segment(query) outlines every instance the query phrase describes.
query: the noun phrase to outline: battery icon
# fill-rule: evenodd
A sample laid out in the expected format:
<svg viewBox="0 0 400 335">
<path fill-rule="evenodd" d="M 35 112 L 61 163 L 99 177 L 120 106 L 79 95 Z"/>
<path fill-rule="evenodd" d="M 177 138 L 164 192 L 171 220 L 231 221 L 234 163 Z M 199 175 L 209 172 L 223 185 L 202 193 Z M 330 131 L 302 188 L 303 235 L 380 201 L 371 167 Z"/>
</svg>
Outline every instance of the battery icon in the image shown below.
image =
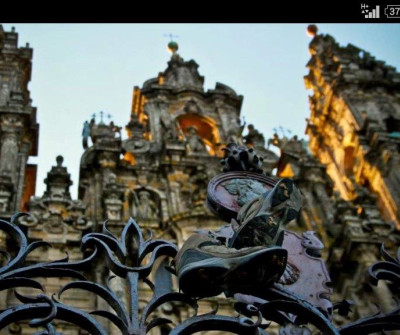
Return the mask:
<svg viewBox="0 0 400 335">
<path fill-rule="evenodd" d="M 400 5 L 387 5 L 385 9 L 384 8 L 384 12 L 387 18 L 400 18 Z"/>
</svg>

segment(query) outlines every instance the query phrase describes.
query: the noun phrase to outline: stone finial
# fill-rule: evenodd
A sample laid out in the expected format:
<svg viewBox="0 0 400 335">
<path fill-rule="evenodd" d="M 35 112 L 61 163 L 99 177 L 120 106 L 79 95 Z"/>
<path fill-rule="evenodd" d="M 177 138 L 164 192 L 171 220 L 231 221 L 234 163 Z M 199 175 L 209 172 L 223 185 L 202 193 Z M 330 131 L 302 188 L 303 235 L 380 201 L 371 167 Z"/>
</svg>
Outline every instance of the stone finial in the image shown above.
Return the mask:
<svg viewBox="0 0 400 335">
<path fill-rule="evenodd" d="M 175 54 L 179 48 L 179 47 L 178 43 L 174 41 L 170 41 L 167 46 L 169 51 L 173 54 Z"/>
<path fill-rule="evenodd" d="M 316 25 L 312 24 L 308 26 L 306 31 L 308 36 L 313 37 L 317 35 L 318 31 L 318 27 Z"/>
<path fill-rule="evenodd" d="M 56 159 L 57 167 L 61 167 L 64 160 L 63 156 L 59 155 L 56 157 Z"/>
<path fill-rule="evenodd" d="M 170 40 L 170 41 L 167 46 L 168 51 L 170 51 L 174 56 L 179 48 L 179 47 L 178 43 L 174 41 L 174 39 L 180 37 L 171 33 L 168 34 L 164 34 L 164 37 L 168 37 Z"/>
<path fill-rule="evenodd" d="M 264 148 L 265 144 L 265 139 L 263 134 L 261 133 L 256 129 L 255 128 L 253 124 L 249 124 L 247 128 L 248 128 L 248 134 L 242 137 L 244 141 L 247 146 L 252 146 L 256 148 Z"/>
</svg>

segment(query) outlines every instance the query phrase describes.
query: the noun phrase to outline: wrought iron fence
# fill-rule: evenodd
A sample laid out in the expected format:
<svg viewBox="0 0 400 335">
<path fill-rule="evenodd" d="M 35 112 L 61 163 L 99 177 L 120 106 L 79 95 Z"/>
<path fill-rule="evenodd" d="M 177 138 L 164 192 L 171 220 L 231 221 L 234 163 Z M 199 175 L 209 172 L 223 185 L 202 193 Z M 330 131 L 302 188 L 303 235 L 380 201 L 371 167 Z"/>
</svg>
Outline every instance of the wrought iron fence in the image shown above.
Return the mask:
<svg viewBox="0 0 400 335">
<path fill-rule="evenodd" d="M 57 261 L 26 265 L 26 258 L 33 250 L 49 244 L 42 241 L 29 243 L 25 235 L 17 224 L 18 218 L 24 215 L 20 213 L 13 216 L 9 222 L 0 219 L 0 230 L 16 243 L 17 251 L 13 258 L 5 249 L 0 252 L 7 260 L 0 270 L 0 290 L 14 289 L 15 296 L 22 304 L 10 307 L 0 312 L 0 331 L 15 322 L 28 321 L 30 326 L 40 329 L 34 334 L 59 334 L 53 322 L 59 320 L 71 323 L 91 334 L 108 334 L 97 317 L 106 319 L 117 327 L 123 335 L 137 335 L 147 334 L 155 327 L 165 324 L 171 324 L 170 334 L 191 334 L 201 331 L 215 330 L 239 334 L 268 334 L 268 328 L 272 321 L 280 326 L 280 334 L 305 334 L 317 333 L 334 335 L 365 334 L 388 330 L 400 330 L 400 306 L 385 314 L 381 313 L 352 322 L 339 328 L 335 327 L 331 321 L 331 317 L 307 301 L 287 290 L 282 285 L 274 284 L 253 295 L 238 293 L 234 294 L 236 316 L 218 315 L 217 311 L 208 314 L 198 315 L 198 300 L 179 292 L 158 293 L 149 276 L 157 259 L 161 257 L 174 257 L 178 250 L 177 246 L 169 241 L 149 238 L 145 240 L 141 229 L 132 218 L 124 227 L 119 239 L 103 224 L 103 233 L 89 233 L 83 237 L 81 247 L 86 257 L 79 261 L 69 261 L 68 257 Z M 381 251 L 384 261 L 375 263 L 369 270 L 371 284 L 376 286 L 379 280 L 387 280 L 397 285 L 400 283 L 400 248 L 396 257 L 392 257 L 382 246 Z M 104 299 L 112 312 L 108 310 L 98 310 L 87 312 L 59 301 L 64 292 L 75 289 L 87 290 Z M 164 303 L 178 302 L 182 305 L 188 305 L 193 311 L 193 315 L 179 324 L 173 324 L 171 319 L 151 316 L 153 312 Z M 51 296 L 41 294 L 31 297 L 20 294 L 16 289 L 24 287 L 44 290 L 37 277 L 68 277 L 72 280 Z M 84 277 L 83 272 L 100 257 L 105 260 L 102 265 L 113 273 L 105 283 L 93 282 Z M 128 293 L 126 299 L 122 299 L 111 289 L 109 282 L 116 276 L 125 281 Z M 153 292 L 153 296 L 144 308 L 139 308 L 139 297 L 138 286 L 139 282 L 145 283 Z M 332 313 L 347 315 L 350 311 L 351 303 L 346 300 L 334 305 Z M 128 241 L 133 242 L 133 248 L 128 247 Z"/>
</svg>

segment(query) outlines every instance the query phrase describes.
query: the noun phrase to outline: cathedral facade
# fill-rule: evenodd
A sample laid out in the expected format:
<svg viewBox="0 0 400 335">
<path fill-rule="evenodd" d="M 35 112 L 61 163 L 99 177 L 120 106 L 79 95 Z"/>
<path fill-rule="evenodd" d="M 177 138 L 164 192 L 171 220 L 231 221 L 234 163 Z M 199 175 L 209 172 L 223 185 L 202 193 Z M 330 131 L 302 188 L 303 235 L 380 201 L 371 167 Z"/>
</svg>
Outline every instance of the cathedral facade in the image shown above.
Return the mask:
<svg viewBox="0 0 400 335">
<path fill-rule="evenodd" d="M 119 235 L 132 216 L 144 230 L 151 229 L 155 237 L 174 242 L 180 247 L 196 229 L 215 230 L 222 223 L 206 206 L 208 181 L 220 172 L 226 144 L 234 143 L 252 148 L 263 158 L 262 166 L 267 176 L 277 179 L 285 177 L 292 178 L 303 193 L 305 205 L 298 219 L 291 222 L 287 228 L 296 232 L 315 230 L 325 246 L 322 255 L 329 269 L 333 288 L 332 301 L 355 300 L 352 318 L 375 313 L 374 301 L 385 311 L 392 307 L 390 286 L 382 285 L 362 291 L 367 284 L 365 273 L 368 266 L 378 259 L 380 246 L 383 242 L 388 250 L 399 244 L 397 230 L 400 226 L 400 179 L 399 162 L 400 140 L 400 74 L 392 67 L 376 59 L 367 52 L 350 44 L 343 48 L 329 35 L 315 34 L 309 46 L 311 57 L 307 65 L 309 72 L 305 79 L 306 87 L 313 90 L 306 133 L 309 137 L 309 146 L 296 136 L 289 138 L 276 135 L 267 140 L 253 125 L 244 126 L 240 121 L 243 97 L 225 84 L 217 83 L 215 88 L 206 90 L 196 62 L 184 60 L 177 52 L 178 45 L 170 42 L 172 56 L 165 70 L 133 90 L 132 106 L 125 127 L 93 119 L 85 122 L 83 133 L 83 148 L 78 185 L 78 199 L 72 199 L 69 190 L 72 182 L 62 156 L 57 157 L 45 180 L 46 190 L 43 195 L 35 195 L 36 166 L 28 163 L 28 157 L 37 155 L 39 127 L 27 87 L 32 67 L 32 48 L 18 46 L 18 34 L 14 31 L 4 31 L 0 25 L 0 217 L 7 221 L 16 212 L 25 211 L 31 214 L 17 220 L 29 241 L 46 241 L 51 243 L 29 254 L 28 262 L 59 261 L 67 252 L 70 260 L 80 260 L 85 256 L 79 247 L 85 235 L 106 230 L 111 234 Z M 62 298 L 70 304 L 86 311 L 108 308 L 106 303 L 96 295 L 72 290 Z M 168 261 L 161 259 L 150 277 L 159 293 L 177 290 L 176 278 L 167 271 Z M 229 301 L 216 297 L 205 299 L 199 308 L 207 314 L 217 302 L 222 313 L 231 314 Z M 177 324 L 185 320 L 189 313 L 172 305 L 156 311 L 160 316 L 167 315 Z M 86 270 L 89 279 L 104 284 L 111 273 L 105 273 L 101 261 Z M 32 334 L 37 331 L 26 323 L 14 323 L 8 327 L 5 334 Z M 50 294 L 69 282 L 63 277 L 43 279 L 42 284 Z M 1 291 L 0 309 L 19 304 L 12 291 Z M 70 323 L 58 322 L 57 331 L 72 335 L 85 334 Z M 120 297 L 124 297 L 126 289 L 118 277 L 108 283 Z M 150 288 L 139 285 L 139 307 L 150 295 Z M 102 319 L 101 325 L 111 334 L 120 334 L 119 329 Z M 169 334 L 168 326 L 153 330 L 153 334 Z M 345 322 L 345 317 L 336 317 L 337 326 Z M 269 149 L 271 145 L 279 148 L 279 156 Z M 2 235 L 1 242 L 11 248 L 8 240 Z M 122 140 L 121 131 L 126 131 L 128 138 Z M 18 290 L 28 295 L 31 291 L 27 288 Z"/>
</svg>

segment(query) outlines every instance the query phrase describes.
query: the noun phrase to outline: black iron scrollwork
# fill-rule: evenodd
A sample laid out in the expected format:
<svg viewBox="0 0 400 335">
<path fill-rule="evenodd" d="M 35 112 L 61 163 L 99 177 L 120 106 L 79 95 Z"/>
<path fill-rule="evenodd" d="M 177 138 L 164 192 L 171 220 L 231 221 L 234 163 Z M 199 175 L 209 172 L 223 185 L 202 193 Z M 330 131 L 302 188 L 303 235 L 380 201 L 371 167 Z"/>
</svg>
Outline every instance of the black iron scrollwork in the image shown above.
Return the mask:
<svg viewBox="0 0 400 335">
<path fill-rule="evenodd" d="M 0 251 L 7 263 L 0 268 L 0 290 L 15 289 L 14 294 L 21 304 L 0 311 L 0 331 L 15 322 L 28 321 L 30 326 L 43 328 L 34 334 L 58 335 L 56 320 L 69 322 L 90 333 L 104 335 L 108 333 L 97 317 L 104 318 L 113 324 L 125 335 L 146 335 L 155 327 L 170 323 L 170 334 L 176 335 L 191 334 L 201 331 L 215 330 L 239 334 L 268 335 L 267 330 L 273 321 L 280 326 L 280 335 L 289 334 L 311 334 L 312 330 L 331 335 L 366 334 L 384 330 L 400 330 L 400 306 L 387 314 L 382 313 L 353 322 L 339 328 L 335 327 L 329 317 L 309 302 L 286 290 L 279 284 L 275 284 L 256 296 L 237 293 L 233 297 L 236 301 L 234 308 L 239 316 L 219 315 L 215 312 L 198 316 L 198 301 L 182 293 L 176 292 L 158 293 L 154 285 L 148 278 L 157 259 L 161 257 L 174 257 L 178 250 L 175 244 L 165 240 L 149 238 L 145 240 L 141 229 L 134 220 L 130 219 L 124 227 L 119 239 L 104 224 L 102 233 L 89 233 L 83 237 L 81 247 L 87 257 L 79 261 L 71 261 L 67 258 L 56 261 L 33 264 L 26 264 L 26 257 L 37 248 L 50 245 L 41 241 L 29 243 L 25 235 L 16 223 L 18 218 L 24 214 L 15 214 L 9 222 L 0 219 L 0 230 L 16 242 L 16 251 L 13 257 L 6 251 Z M 369 272 L 372 285 L 377 285 L 379 280 L 387 280 L 397 285 L 400 283 L 400 249 L 397 256 L 393 257 L 382 247 L 381 252 L 385 261 L 378 262 L 371 266 Z M 75 289 L 83 290 L 93 293 L 107 302 L 110 310 L 98 310 L 87 312 L 59 301 L 64 292 Z M 193 310 L 193 315 L 175 325 L 169 318 L 153 317 L 152 313 L 164 303 L 176 303 L 180 305 L 189 305 Z M 24 287 L 45 291 L 37 278 L 68 277 L 73 279 L 50 297 L 42 293 L 35 296 L 26 296 L 15 290 Z M 109 271 L 110 275 L 105 283 L 94 282 L 87 279 L 82 273 L 100 257 L 105 261 L 104 265 Z M 144 307 L 139 308 L 139 282 L 145 282 L 153 292 L 153 296 Z M 126 297 L 121 298 L 112 290 L 110 283 L 117 277 L 125 281 L 127 289 Z M 351 302 L 345 300 L 333 306 L 343 316 L 350 311 Z"/>
<path fill-rule="evenodd" d="M 400 305 L 387 313 L 380 312 L 375 315 L 361 319 L 343 326 L 340 330 L 340 335 L 361 334 L 369 334 L 381 331 L 400 330 Z M 381 247 L 381 255 L 384 260 L 374 263 L 369 269 L 369 278 L 372 285 L 377 286 L 379 280 L 386 280 L 398 286 L 400 283 L 400 246 L 398 249 L 396 257 L 392 257 L 385 249 L 383 244 Z"/>
</svg>

